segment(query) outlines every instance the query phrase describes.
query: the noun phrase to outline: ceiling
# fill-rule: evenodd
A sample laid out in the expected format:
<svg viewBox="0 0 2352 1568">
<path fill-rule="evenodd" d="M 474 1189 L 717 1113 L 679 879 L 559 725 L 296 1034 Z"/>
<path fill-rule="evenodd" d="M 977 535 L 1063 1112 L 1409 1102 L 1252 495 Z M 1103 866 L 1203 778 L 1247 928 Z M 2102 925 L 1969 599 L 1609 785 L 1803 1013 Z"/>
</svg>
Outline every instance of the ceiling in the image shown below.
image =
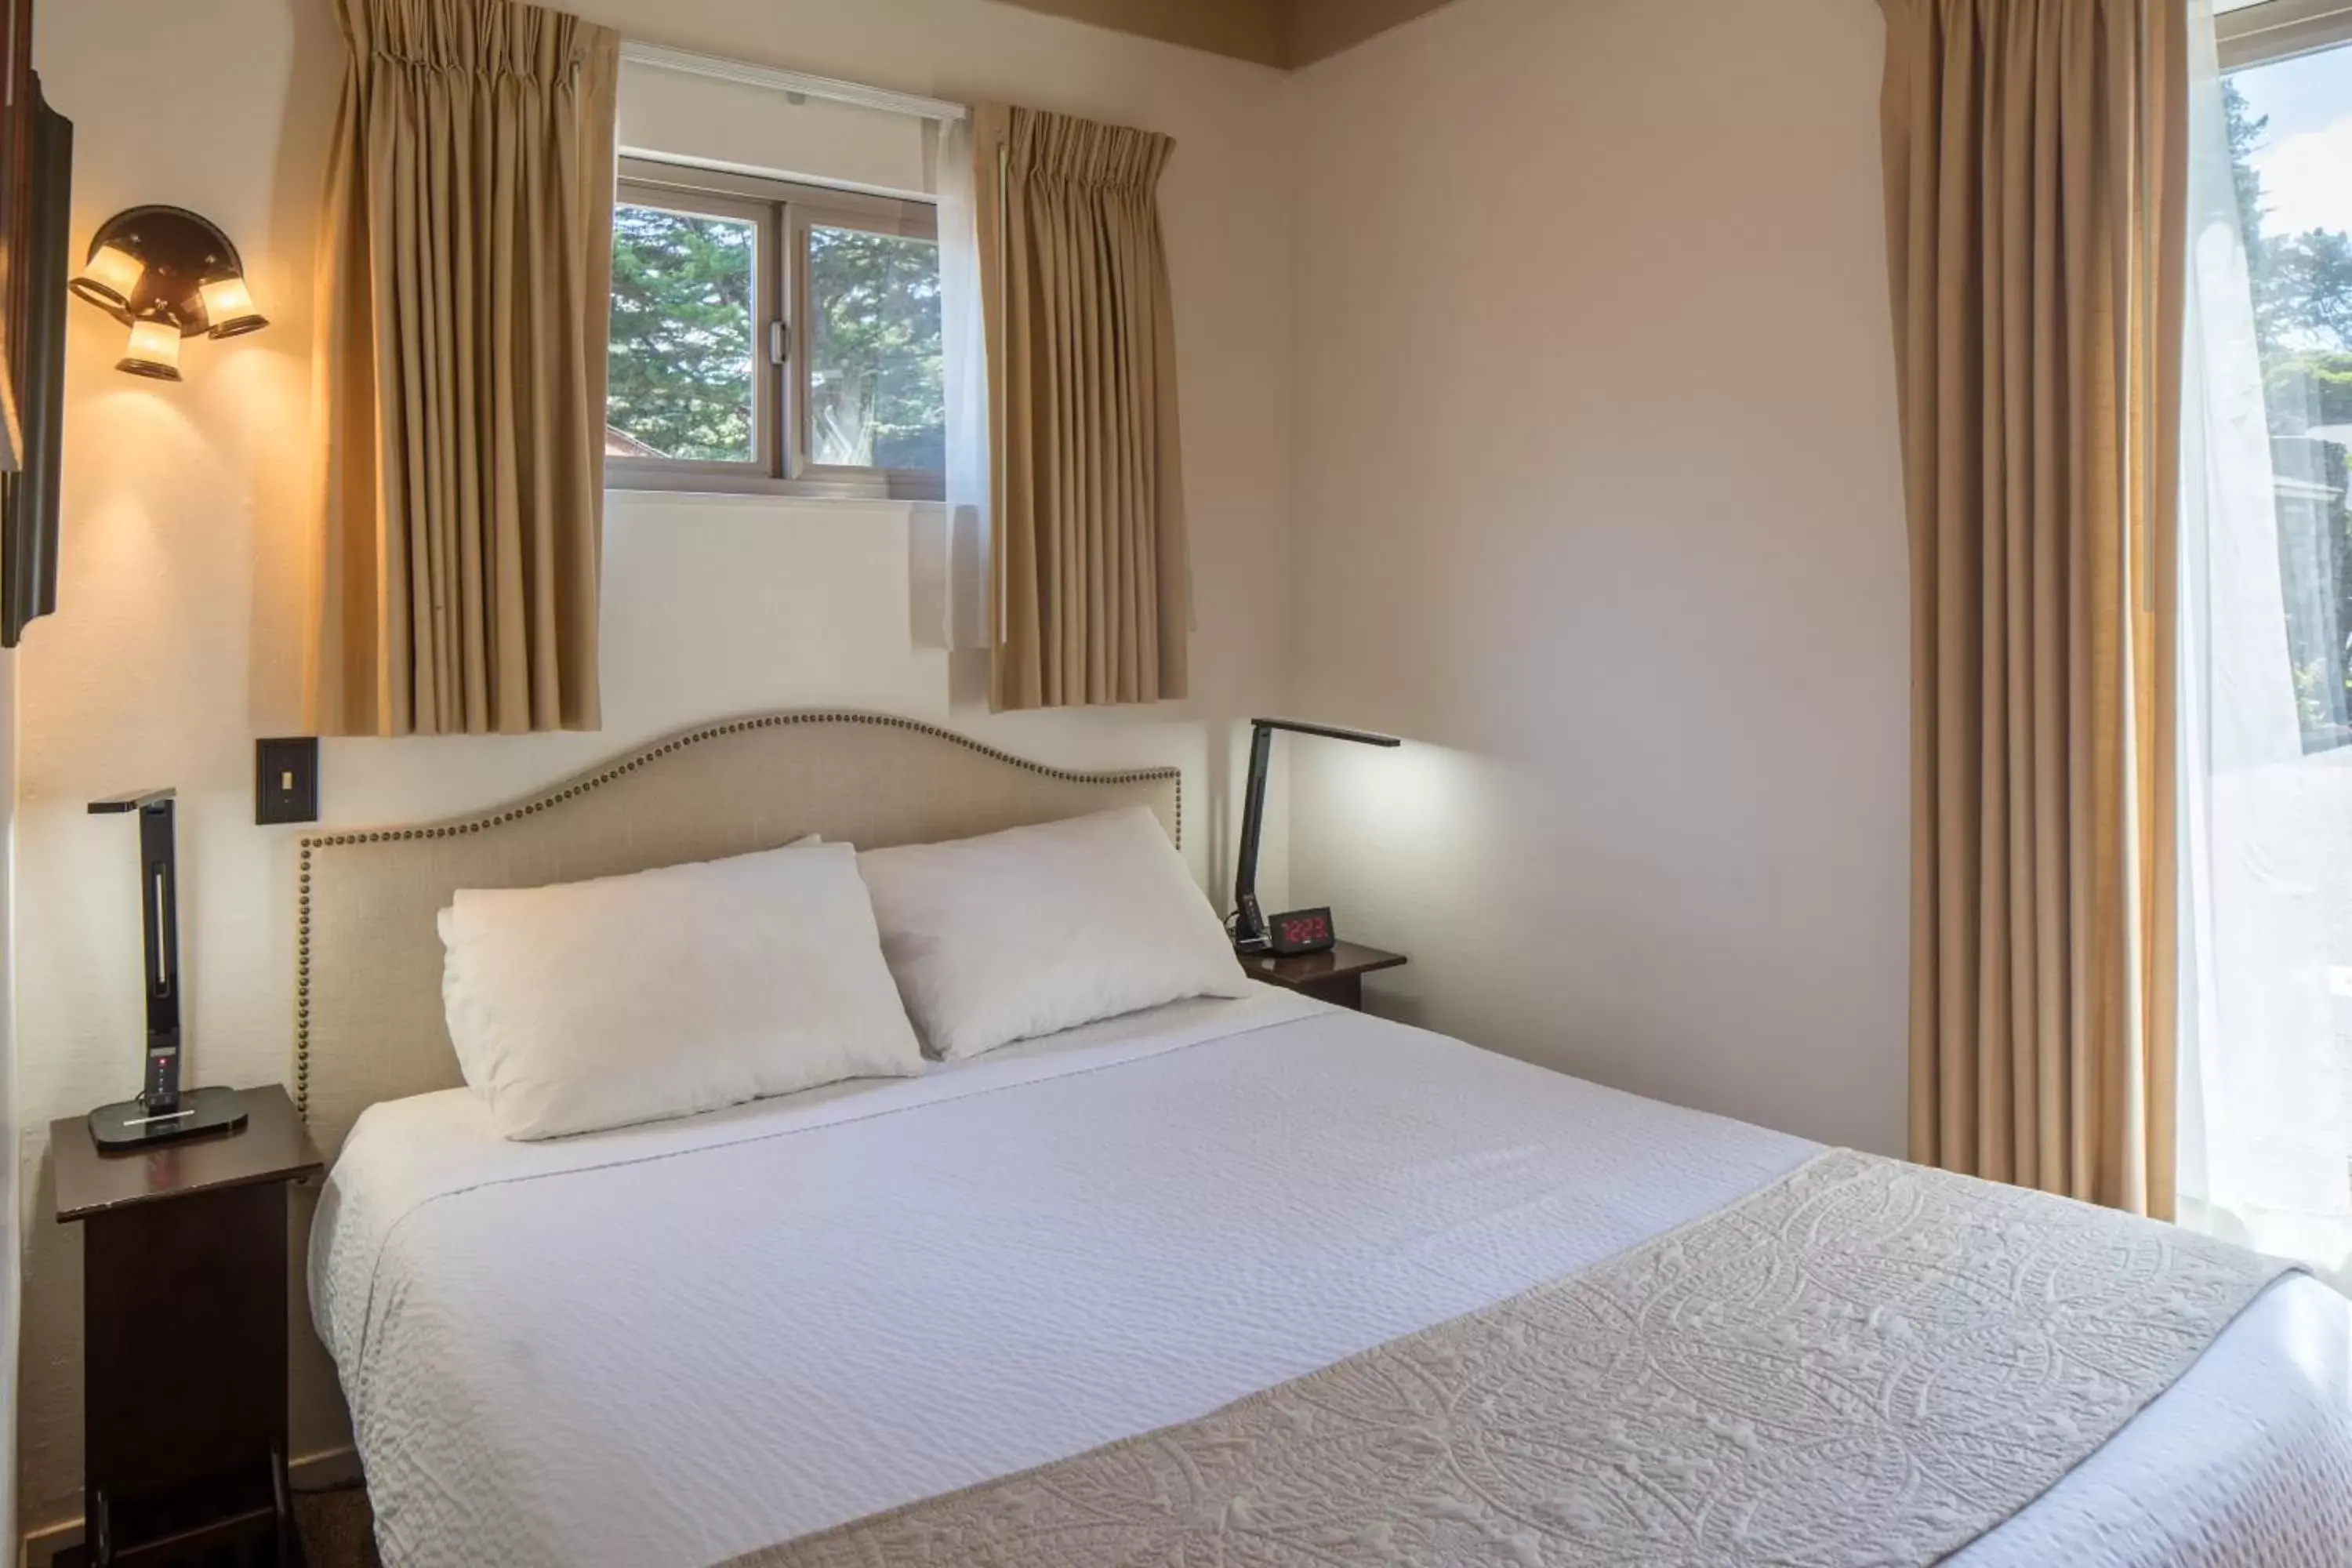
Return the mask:
<svg viewBox="0 0 2352 1568">
<path fill-rule="evenodd" d="M 1027 8 L 1283 68 L 1297 68 L 1324 58 L 1446 4 L 1450 0 L 1007 0 Z"/>
</svg>

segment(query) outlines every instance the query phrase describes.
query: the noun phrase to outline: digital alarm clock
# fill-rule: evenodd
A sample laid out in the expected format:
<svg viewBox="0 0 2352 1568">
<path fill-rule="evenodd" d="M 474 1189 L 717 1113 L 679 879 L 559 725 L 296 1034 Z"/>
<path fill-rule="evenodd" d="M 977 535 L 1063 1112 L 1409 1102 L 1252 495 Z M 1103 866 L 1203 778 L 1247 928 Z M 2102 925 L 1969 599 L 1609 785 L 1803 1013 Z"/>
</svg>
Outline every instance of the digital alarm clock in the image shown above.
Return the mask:
<svg viewBox="0 0 2352 1568">
<path fill-rule="evenodd" d="M 1273 916 L 1268 922 L 1271 952 L 1280 955 L 1297 955 L 1329 951 L 1337 941 L 1331 911 L 1328 907 L 1297 910 Z"/>
</svg>

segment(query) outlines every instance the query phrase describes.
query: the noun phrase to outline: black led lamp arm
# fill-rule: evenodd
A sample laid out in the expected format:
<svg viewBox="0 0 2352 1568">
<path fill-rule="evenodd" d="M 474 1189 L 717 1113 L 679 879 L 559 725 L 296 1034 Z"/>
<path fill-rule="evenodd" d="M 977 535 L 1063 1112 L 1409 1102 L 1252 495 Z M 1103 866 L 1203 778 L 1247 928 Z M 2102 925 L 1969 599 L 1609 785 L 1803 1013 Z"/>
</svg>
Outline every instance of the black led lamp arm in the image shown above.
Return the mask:
<svg viewBox="0 0 2352 1568">
<path fill-rule="evenodd" d="M 174 792 L 165 788 L 90 802 L 92 815 L 138 815 L 140 830 L 141 899 L 143 942 L 145 1039 L 142 1089 L 134 1099 L 94 1109 L 88 1119 L 92 1138 L 101 1153 L 127 1152 L 184 1138 L 232 1131 L 247 1122 L 243 1096 L 235 1089 L 214 1087 L 183 1089 L 183 1029 L 178 937 Z"/>
<path fill-rule="evenodd" d="M 1402 745 L 1396 737 L 1297 721 L 1261 718 L 1253 720 L 1253 733 L 1239 858 L 1234 885 L 1236 912 L 1234 918 L 1234 941 L 1237 952 L 1264 952 L 1271 944 L 1271 931 L 1256 894 L 1255 881 L 1263 826 L 1264 805 L 1274 731 L 1279 731 L 1392 749 Z"/>
<path fill-rule="evenodd" d="M 152 1115 L 169 1115 L 179 1110 L 182 1037 L 177 934 L 174 791 L 165 788 L 92 802 L 88 808 L 92 815 L 137 813 L 140 819 L 141 898 L 144 940 L 146 1052 L 140 1101 Z"/>
</svg>

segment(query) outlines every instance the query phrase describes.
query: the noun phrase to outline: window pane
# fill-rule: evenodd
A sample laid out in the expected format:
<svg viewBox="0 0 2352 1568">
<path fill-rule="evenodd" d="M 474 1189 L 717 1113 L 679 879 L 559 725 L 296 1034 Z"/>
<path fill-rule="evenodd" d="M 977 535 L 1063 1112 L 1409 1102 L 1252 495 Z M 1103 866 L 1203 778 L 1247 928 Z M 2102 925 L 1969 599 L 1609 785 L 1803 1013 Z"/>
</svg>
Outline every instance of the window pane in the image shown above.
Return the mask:
<svg viewBox="0 0 2352 1568">
<path fill-rule="evenodd" d="M 944 403 L 938 247 L 932 241 L 812 225 L 809 242 L 813 316 L 808 331 L 811 460 L 819 465 L 941 471 L 945 470 Z"/>
<path fill-rule="evenodd" d="M 2274 499 L 2287 634 L 2305 749 L 2311 753 L 2352 743 L 2352 510 L 2347 510 L 2347 452 L 2352 452 L 2352 51 L 2341 48 L 2237 72 L 2224 84 L 2231 147 L 2246 240 L 2272 439 Z"/>
<path fill-rule="evenodd" d="M 2235 72 L 2225 83 L 2225 105 L 2247 258 L 2273 459 L 2270 478 L 2284 611 L 2285 648 L 2305 759 L 2296 773 L 2232 755 L 2233 783 L 2207 812 L 2235 812 L 2223 851 L 2249 858 L 2235 901 L 2221 907 L 2240 917 L 2234 934 L 2220 938 L 2251 986 L 2270 984 L 2255 949 L 2294 952 L 2293 905 L 2320 899 L 2341 1092 L 2352 1097 L 2352 889 L 2334 875 L 2352 822 L 2352 49 L 2339 48 Z M 2296 1037 L 2295 1006 L 2284 985 L 2260 1004 L 2273 1026 L 2219 1045 L 2256 1050 L 2251 1068 L 2231 1068 L 2238 1083 L 2251 1085 L 2275 1069 L 2276 1052 Z M 2255 813 L 2275 814 L 2266 829 L 2287 851 L 2254 869 Z M 2215 690 L 2214 701 L 2260 703 L 2273 693 Z"/>
<path fill-rule="evenodd" d="M 759 458 L 755 438 L 757 226 L 750 221 L 623 204 L 615 211 L 606 456 L 751 463 Z"/>
</svg>

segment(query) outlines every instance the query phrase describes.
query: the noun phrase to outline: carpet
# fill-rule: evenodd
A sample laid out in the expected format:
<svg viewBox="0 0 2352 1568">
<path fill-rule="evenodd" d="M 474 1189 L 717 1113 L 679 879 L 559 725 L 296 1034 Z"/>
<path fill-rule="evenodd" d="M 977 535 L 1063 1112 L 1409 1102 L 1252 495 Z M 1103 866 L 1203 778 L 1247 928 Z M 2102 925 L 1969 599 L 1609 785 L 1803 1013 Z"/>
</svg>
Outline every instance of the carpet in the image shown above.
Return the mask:
<svg viewBox="0 0 2352 1568">
<path fill-rule="evenodd" d="M 373 1541 L 372 1510 L 365 1489 L 357 1485 L 328 1490 L 297 1493 L 292 1503 L 307 1568 L 382 1568 Z"/>
</svg>

